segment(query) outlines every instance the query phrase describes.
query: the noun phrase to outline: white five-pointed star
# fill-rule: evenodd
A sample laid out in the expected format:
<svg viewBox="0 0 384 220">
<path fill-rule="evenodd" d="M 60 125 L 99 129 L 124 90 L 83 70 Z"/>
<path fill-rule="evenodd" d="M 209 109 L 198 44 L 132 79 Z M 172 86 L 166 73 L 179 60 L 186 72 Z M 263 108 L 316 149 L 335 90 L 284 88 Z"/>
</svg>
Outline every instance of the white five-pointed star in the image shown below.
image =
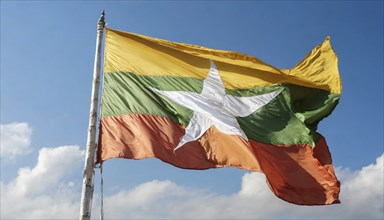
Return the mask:
<svg viewBox="0 0 384 220">
<path fill-rule="evenodd" d="M 194 111 L 194 114 L 185 130 L 185 134 L 181 139 L 174 151 L 181 147 L 186 143 L 199 139 L 213 124 L 217 129 L 226 134 L 233 134 L 241 136 L 244 140 L 248 140 L 247 136 L 240 127 L 235 117 L 246 117 L 268 103 L 279 94 L 282 90 L 275 91 L 270 93 L 249 97 L 242 97 L 232 96 L 225 93 L 224 85 L 214 62 L 211 60 L 211 67 L 207 77 L 203 82 L 203 88 L 201 94 L 193 92 L 179 91 L 164 91 L 153 88 L 149 88 L 157 93 L 158 93 L 167 97 L 173 101 L 181 105 Z"/>
</svg>

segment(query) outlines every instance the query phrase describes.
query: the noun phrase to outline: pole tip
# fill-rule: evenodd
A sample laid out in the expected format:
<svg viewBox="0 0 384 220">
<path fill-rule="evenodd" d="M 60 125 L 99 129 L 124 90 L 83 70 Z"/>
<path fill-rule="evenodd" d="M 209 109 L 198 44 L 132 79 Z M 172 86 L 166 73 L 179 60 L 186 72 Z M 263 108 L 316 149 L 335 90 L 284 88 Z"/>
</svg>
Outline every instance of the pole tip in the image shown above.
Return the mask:
<svg viewBox="0 0 384 220">
<path fill-rule="evenodd" d="M 105 23 L 105 19 L 104 21 L 105 17 L 105 13 L 104 9 L 101 13 L 98 23 Z"/>
</svg>

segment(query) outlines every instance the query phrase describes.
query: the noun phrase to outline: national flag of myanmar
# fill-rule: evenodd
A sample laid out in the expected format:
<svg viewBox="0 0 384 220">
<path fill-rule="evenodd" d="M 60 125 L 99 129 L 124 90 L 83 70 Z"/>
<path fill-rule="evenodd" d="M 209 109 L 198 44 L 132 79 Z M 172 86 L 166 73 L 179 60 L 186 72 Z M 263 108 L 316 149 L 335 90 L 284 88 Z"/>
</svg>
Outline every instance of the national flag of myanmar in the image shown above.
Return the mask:
<svg viewBox="0 0 384 220">
<path fill-rule="evenodd" d="M 306 205 L 318 205 L 338 203 L 340 184 L 335 175 L 332 164 L 331 156 L 324 138 L 316 131 L 319 121 L 330 114 L 338 103 L 341 91 L 341 83 L 337 65 L 337 57 L 332 49 L 328 36 L 322 44 L 314 48 L 301 62 L 291 69 L 279 69 L 265 63 L 254 57 L 235 52 L 211 49 L 193 45 L 172 42 L 135 34 L 110 29 L 106 29 L 105 61 L 99 145 L 97 157 L 97 163 L 113 158 L 141 159 L 155 157 L 165 162 L 181 168 L 192 169 L 204 169 L 229 166 L 264 173 L 271 189 L 278 197 L 292 203 Z"/>
</svg>

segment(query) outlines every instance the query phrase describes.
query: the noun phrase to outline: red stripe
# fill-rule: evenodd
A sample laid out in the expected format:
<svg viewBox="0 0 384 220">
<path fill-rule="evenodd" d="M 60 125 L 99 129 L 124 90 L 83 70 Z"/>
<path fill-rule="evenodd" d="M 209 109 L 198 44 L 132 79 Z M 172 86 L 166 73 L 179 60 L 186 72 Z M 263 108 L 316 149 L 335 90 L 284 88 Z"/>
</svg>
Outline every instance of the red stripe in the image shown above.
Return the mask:
<svg viewBox="0 0 384 220">
<path fill-rule="evenodd" d="M 237 135 L 225 135 L 212 126 L 198 141 L 190 142 L 180 148 L 174 153 L 174 149 L 185 132 L 182 126 L 168 119 L 159 116 L 135 114 L 128 114 L 119 116 L 103 117 L 101 121 L 99 147 L 97 157 L 98 163 L 112 158 L 140 159 L 155 157 L 174 166 L 187 169 L 204 169 L 228 166 L 236 167 L 248 170 L 259 171 L 264 173 L 273 192 L 282 199 L 295 204 L 316 205 L 339 203 L 338 197 L 340 188 L 339 182 L 336 178 L 331 161 L 331 156 L 324 138 L 321 138 L 313 149 L 308 145 L 277 146 L 258 142 L 251 140 L 247 142 Z"/>
</svg>

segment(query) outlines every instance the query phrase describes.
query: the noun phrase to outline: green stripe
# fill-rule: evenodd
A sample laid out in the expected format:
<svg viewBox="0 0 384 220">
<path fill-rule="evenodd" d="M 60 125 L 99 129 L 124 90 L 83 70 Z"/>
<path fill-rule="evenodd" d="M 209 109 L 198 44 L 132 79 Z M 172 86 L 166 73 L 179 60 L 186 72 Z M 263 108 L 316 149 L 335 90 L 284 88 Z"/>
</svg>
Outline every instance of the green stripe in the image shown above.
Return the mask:
<svg viewBox="0 0 384 220">
<path fill-rule="evenodd" d="M 293 85 L 276 85 L 262 88 L 227 90 L 225 93 L 236 96 L 252 96 L 274 91 L 279 88 L 284 87 L 284 91 L 268 104 L 252 114 L 243 118 L 237 118 L 240 125 L 249 138 L 269 144 L 303 144 L 308 143 L 313 146 L 318 136 L 316 132 L 318 122 L 323 118 L 330 114 L 337 104 L 340 95 L 330 93 L 324 90 L 309 88 Z M 152 91 L 147 87 L 151 87 L 166 91 L 188 91 L 201 93 L 203 81 L 198 79 L 192 78 L 164 76 L 146 76 L 127 73 L 109 73 L 104 76 L 104 80 L 102 104 L 102 117 L 127 114 L 131 113 L 156 115 L 165 117 L 185 126 L 187 126 L 194 112 Z"/>
<path fill-rule="evenodd" d="M 109 73 L 104 75 L 101 117 L 127 114 L 131 113 L 148 114 L 166 117 L 187 127 L 189 121 L 193 114 L 193 111 L 178 104 L 164 97 L 159 99 L 160 95 L 152 91 L 147 87 L 151 87 L 167 91 L 188 91 L 201 93 L 202 89 L 202 80 L 191 78 L 184 78 L 165 76 L 145 76 L 128 73 Z"/>
<path fill-rule="evenodd" d="M 332 112 L 339 100 L 339 95 L 330 93 L 324 90 L 315 89 L 293 85 L 283 85 L 284 91 L 273 100 L 262 108 L 247 117 L 242 118 L 238 118 L 238 122 L 248 137 L 261 142 L 272 144 L 310 144 L 314 147 L 316 140 L 320 137 L 316 131 L 318 123 Z M 252 89 L 246 92 L 252 94 Z"/>
</svg>

